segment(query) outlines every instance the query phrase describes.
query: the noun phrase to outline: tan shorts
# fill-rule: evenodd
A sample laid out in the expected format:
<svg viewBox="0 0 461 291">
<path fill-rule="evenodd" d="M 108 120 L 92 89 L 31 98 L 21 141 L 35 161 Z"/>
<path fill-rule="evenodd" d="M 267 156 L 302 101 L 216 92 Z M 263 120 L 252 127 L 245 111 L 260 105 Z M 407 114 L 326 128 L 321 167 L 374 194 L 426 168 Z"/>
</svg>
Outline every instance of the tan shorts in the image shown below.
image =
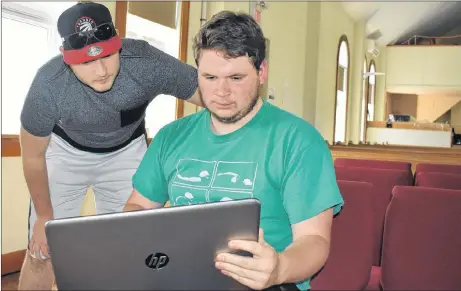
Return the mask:
<svg viewBox="0 0 461 291">
<path fill-rule="evenodd" d="M 55 219 L 80 216 L 81 207 L 88 189 L 92 186 L 95 198 L 95 206 L 97 214 L 121 212 L 133 189 L 132 184 L 132 177 L 137 169 L 147 149 L 145 134 L 134 140 L 126 147 L 111 153 L 92 153 L 79 150 L 71 146 L 59 136 L 52 134 L 46 157 L 51 202 Z M 31 199 L 29 214 L 29 240 L 30 240 L 36 218 L 36 213 Z"/>
</svg>

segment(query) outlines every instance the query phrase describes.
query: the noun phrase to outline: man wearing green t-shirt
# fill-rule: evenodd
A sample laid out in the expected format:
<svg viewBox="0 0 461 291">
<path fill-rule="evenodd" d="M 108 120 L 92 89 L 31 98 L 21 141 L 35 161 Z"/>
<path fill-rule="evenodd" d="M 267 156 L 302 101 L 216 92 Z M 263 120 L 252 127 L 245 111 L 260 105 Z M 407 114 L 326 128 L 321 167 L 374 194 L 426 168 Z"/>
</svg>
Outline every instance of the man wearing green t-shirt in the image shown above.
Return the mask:
<svg viewBox="0 0 461 291">
<path fill-rule="evenodd" d="M 310 288 L 309 280 L 325 263 L 329 252 L 331 227 L 333 215 L 339 212 L 343 203 L 336 181 L 331 155 L 325 141 L 315 128 L 305 121 L 262 100 L 257 90 L 267 77 L 267 62 L 265 58 L 265 39 L 259 25 L 247 14 L 224 11 L 217 14 L 201 28 L 194 41 L 194 53 L 198 69 L 199 89 L 205 110 L 178 120 L 162 128 L 154 138 L 133 179 L 134 190 L 125 207 L 125 211 L 163 207 L 167 200 L 174 206 L 249 198 L 257 198 L 261 201 L 260 233 L 259 242 L 241 241 L 231 241 L 230 248 L 246 250 L 254 254 L 251 258 L 226 253 L 216 256 L 216 267 L 226 275 L 253 289 L 288 290 L 306 290 Z"/>
</svg>

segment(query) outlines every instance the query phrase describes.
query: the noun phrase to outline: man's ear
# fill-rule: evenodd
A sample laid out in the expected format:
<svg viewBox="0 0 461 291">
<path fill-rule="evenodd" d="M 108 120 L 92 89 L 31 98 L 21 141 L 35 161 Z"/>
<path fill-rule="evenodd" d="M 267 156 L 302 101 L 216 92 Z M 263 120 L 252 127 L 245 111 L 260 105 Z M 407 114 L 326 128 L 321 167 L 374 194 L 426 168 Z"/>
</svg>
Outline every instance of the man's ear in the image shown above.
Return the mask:
<svg viewBox="0 0 461 291">
<path fill-rule="evenodd" d="M 119 30 L 117 28 L 115 29 L 116 35 L 119 35 Z"/>
<path fill-rule="evenodd" d="M 268 75 L 268 63 L 266 59 L 265 59 L 261 62 L 260 67 L 258 73 L 259 74 L 260 84 L 264 84 L 266 82 Z"/>
<path fill-rule="evenodd" d="M 59 49 L 61 53 L 62 55 L 64 50 L 63 47 L 64 46 L 60 46 Z"/>
</svg>

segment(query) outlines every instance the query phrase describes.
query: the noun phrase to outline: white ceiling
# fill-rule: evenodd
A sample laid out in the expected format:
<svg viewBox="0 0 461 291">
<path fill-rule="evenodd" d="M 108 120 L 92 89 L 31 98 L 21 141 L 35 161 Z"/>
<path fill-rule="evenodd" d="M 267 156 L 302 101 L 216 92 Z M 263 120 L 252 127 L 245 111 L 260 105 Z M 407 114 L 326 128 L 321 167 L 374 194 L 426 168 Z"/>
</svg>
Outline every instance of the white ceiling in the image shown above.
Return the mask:
<svg viewBox="0 0 461 291">
<path fill-rule="evenodd" d="M 374 1 L 372 2 L 343 2 L 344 10 L 356 21 L 366 21 L 366 33 L 370 38 L 379 37 L 375 39 L 378 46 L 384 46 L 390 44 L 400 43 L 415 35 L 435 36 L 453 35 L 451 32 L 457 28 L 461 28 L 461 2 L 454 1 L 442 2 L 398 2 L 384 1 L 380 2 Z"/>
</svg>

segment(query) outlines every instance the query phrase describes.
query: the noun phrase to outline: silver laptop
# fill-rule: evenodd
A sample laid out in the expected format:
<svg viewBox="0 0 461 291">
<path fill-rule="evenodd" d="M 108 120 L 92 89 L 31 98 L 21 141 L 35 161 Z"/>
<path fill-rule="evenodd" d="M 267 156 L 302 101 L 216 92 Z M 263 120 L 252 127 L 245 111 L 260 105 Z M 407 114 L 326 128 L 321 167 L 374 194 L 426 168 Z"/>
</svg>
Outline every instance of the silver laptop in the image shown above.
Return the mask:
<svg viewBox="0 0 461 291">
<path fill-rule="evenodd" d="M 255 199 L 238 200 L 195 205 L 171 207 L 159 209 L 61 219 L 49 221 L 45 227 L 48 242 L 58 290 L 241 290 L 248 289 L 231 278 L 224 275 L 215 267 L 214 260 L 217 253 L 231 250 L 227 246 L 228 241 L 232 239 L 258 240 L 260 212 L 260 202 Z M 240 255 L 250 256 L 246 251 Z"/>
</svg>

